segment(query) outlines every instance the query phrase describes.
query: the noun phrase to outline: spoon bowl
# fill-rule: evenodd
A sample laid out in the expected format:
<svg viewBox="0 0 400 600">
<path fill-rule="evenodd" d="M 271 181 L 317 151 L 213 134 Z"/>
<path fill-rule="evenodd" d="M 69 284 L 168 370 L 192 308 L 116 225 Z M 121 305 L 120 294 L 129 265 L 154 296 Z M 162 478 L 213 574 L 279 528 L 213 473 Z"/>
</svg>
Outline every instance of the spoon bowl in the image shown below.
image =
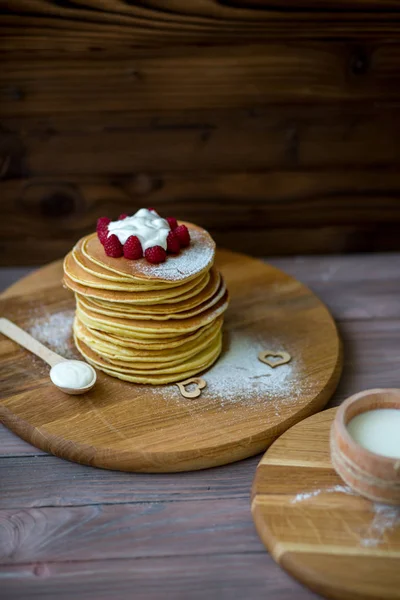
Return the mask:
<svg viewBox="0 0 400 600">
<path fill-rule="evenodd" d="M 42 344 L 25 331 L 12 322 L 5 318 L 0 318 L 0 332 L 45 361 L 51 367 L 50 374 L 50 378 L 53 384 L 64 393 L 72 395 L 77 395 L 86 393 L 92 389 L 96 382 L 97 378 L 96 370 L 86 362 L 77 360 L 69 360 L 57 354 Z M 85 375 L 85 371 L 87 376 L 84 385 L 79 385 L 79 375 Z M 72 385 L 67 388 L 64 384 L 69 379 Z M 64 374 L 64 382 L 62 377 Z"/>
<path fill-rule="evenodd" d="M 86 393 L 92 389 L 96 382 L 97 378 L 97 373 L 93 367 L 84 361 L 72 360 L 65 360 L 65 359 L 53 365 L 50 371 L 50 378 L 54 385 L 63 392 L 70 395 L 78 395 Z M 74 367 L 78 367 L 90 374 L 91 378 L 88 384 L 80 386 L 76 385 L 67 387 L 60 383 L 60 377 L 58 373 L 59 369 L 61 364 L 63 369 L 68 368 L 68 366 Z"/>
</svg>

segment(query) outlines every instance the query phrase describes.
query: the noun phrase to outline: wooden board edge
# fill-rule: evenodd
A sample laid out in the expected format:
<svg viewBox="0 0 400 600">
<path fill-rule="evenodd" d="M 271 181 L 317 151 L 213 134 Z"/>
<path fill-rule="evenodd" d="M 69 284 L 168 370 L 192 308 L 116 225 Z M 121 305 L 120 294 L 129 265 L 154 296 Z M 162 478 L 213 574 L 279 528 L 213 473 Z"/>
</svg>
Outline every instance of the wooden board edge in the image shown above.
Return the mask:
<svg viewBox="0 0 400 600">
<path fill-rule="evenodd" d="M 318 412 L 325 406 L 333 394 L 339 382 L 342 370 L 343 358 L 342 342 L 335 321 L 325 304 L 318 298 L 319 302 L 325 309 L 333 324 L 338 346 L 336 361 L 330 377 L 325 386 L 314 400 L 301 410 L 273 428 L 241 441 L 240 445 L 230 442 L 224 447 L 218 446 L 218 456 L 213 456 L 215 447 L 202 449 L 202 456 L 193 455 L 193 451 L 171 452 L 167 462 L 171 467 L 165 464 L 165 452 L 161 453 L 162 461 L 154 460 L 156 454 L 146 461 L 142 452 L 136 453 L 121 451 L 117 460 L 113 457 L 110 462 L 110 455 L 105 447 L 99 452 L 89 445 L 74 443 L 49 434 L 17 418 L 0 405 L 0 416 L 7 427 L 27 442 L 44 451 L 70 461 L 106 469 L 133 472 L 158 473 L 192 471 L 221 466 L 249 458 L 264 451 L 281 435 L 297 423 Z M 26 279 L 37 277 L 38 270 L 10 286 L 6 291 L 14 290 L 11 295 L 22 294 L 21 286 Z M 42 267 L 48 278 L 61 267 L 63 261 L 56 261 Z M 220 250 L 223 255 L 238 255 L 256 260 L 265 267 L 263 261 L 240 253 L 235 253 L 228 250 Z M 300 284 L 313 295 L 317 297 L 306 285 Z M 63 451 L 53 449 L 60 445 Z M 294 281 L 298 281 L 294 277 L 286 275 Z M 276 267 L 271 266 L 272 269 L 279 271 Z M 142 461 L 142 466 L 136 466 Z M 157 467 L 153 467 L 156 461 Z M 46 284 L 43 288 L 50 286 Z"/>
</svg>

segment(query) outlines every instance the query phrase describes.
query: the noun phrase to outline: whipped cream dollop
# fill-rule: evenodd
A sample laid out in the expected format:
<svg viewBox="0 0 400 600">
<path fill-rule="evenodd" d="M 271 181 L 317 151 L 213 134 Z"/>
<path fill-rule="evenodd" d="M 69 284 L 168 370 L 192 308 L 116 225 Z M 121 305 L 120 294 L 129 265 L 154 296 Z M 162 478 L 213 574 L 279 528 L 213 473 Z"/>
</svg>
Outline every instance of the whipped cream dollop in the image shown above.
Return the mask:
<svg viewBox="0 0 400 600">
<path fill-rule="evenodd" d="M 123 245 L 130 236 L 137 236 L 142 244 L 143 252 L 147 249 L 154 246 L 161 246 L 165 251 L 167 248 L 167 237 L 170 232 L 170 227 L 167 221 L 159 216 L 155 211 L 151 211 L 145 208 L 141 208 L 134 215 L 121 220 L 110 222 L 108 226 L 108 236 L 115 234 L 122 245 Z"/>
<path fill-rule="evenodd" d="M 64 388 L 71 388 L 75 389 L 84 388 L 90 385 L 96 376 L 96 374 L 93 368 L 85 362 L 76 360 L 65 360 L 53 366 L 50 371 L 50 376 L 51 380 L 56 386 Z"/>
</svg>

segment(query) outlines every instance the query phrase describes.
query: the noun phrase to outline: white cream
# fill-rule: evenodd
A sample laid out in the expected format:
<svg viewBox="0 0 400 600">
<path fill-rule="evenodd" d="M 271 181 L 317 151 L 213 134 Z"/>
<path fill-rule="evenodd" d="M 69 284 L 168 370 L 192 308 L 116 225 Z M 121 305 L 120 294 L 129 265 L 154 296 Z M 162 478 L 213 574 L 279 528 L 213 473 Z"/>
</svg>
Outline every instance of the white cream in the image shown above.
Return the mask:
<svg viewBox="0 0 400 600">
<path fill-rule="evenodd" d="M 159 216 L 156 212 L 150 211 L 146 208 L 142 208 L 133 215 L 122 220 L 110 222 L 108 226 L 109 236 L 115 234 L 123 245 L 129 237 L 133 235 L 138 237 L 144 251 L 149 248 L 155 246 L 161 246 L 165 251 L 167 248 L 167 237 L 170 231 L 170 227 L 167 221 Z"/>
<path fill-rule="evenodd" d="M 52 367 L 50 371 L 50 378 L 57 387 L 78 389 L 87 387 L 92 383 L 95 377 L 95 373 L 93 368 L 85 362 L 76 360 L 67 360 L 59 363 Z"/>
<path fill-rule="evenodd" d="M 358 444 L 373 453 L 393 458 L 400 458 L 400 410 L 396 409 L 377 409 L 365 412 L 358 415 L 349 421 L 347 428 L 350 435 Z"/>
</svg>

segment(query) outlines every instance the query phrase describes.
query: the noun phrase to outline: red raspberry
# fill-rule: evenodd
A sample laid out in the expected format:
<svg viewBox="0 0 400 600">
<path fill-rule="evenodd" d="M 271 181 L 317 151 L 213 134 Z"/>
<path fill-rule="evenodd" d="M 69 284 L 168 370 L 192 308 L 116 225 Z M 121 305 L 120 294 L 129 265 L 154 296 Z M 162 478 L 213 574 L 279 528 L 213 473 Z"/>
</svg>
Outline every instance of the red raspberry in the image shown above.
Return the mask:
<svg viewBox="0 0 400 600">
<path fill-rule="evenodd" d="M 178 226 L 178 225 L 177 221 L 175 217 L 167 217 L 166 219 L 169 224 L 171 230 L 174 231 Z"/>
<path fill-rule="evenodd" d="M 123 247 L 123 251 L 124 257 L 128 259 L 135 260 L 139 259 L 143 257 L 143 252 L 141 242 L 137 236 L 131 235 L 126 241 Z"/>
<path fill-rule="evenodd" d="M 145 253 L 145 257 L 147 261 L 153 264 L 163 263 L 166 259 L 166 252 L 162 247 L 157 245 L 146 249 Z"/>
<path fill-rule="evenodd" d="M 185 247 L 189 246 L 190 242 L 190 234 L 188 229 L 185 224 L 184 226 L 183 224 L 177 227 L 174 231 L 175 234 L 178 238 L 180 242 L 181 247 L 185 248 Z"/>
<path fill-rule="evenodd" d="M 127 213 L 122 213 L 118 218 L 118 220 L 123 220 L 129 216 Z"/>
<path fill-rule="evenodd" d="M 97 234 L 98 236 L 98 238 L 102 245 L 104 245 L 107 239 L 108 235 L 108 227 L 105 227 L 105 228 L 98 230 Z"/>
<path fill-rule="evenodd" d="M 118 238 L 115 234 L 113 234 L 107 238 L 104 244 L 104 248 L 106 255 L 115 258 L 121 257 L 123 254 L 123 248 Z"/>
<path fill-rule="evenodd" d="M 178 254 L 180 251 L 180 242 L 178 237 L 175 233 L 174 231 L 170 231 L 167 237 L 167 251 L 170 253 L 174 254 Z"/>
<path fill-rule="evenodd" d="M 109 222 L 110 224 L 110 219 L 106 217 L 102 217 L 97 220 L 97 224 L 96 228 L 97 234 L 100 230 L 107 229 Z"/>
<path fill-rule="evenodd" d="M 156 212 L 155 208 L 153 207 L 148 207 L 148 210 L 151 212 Z"/>
</svg>

